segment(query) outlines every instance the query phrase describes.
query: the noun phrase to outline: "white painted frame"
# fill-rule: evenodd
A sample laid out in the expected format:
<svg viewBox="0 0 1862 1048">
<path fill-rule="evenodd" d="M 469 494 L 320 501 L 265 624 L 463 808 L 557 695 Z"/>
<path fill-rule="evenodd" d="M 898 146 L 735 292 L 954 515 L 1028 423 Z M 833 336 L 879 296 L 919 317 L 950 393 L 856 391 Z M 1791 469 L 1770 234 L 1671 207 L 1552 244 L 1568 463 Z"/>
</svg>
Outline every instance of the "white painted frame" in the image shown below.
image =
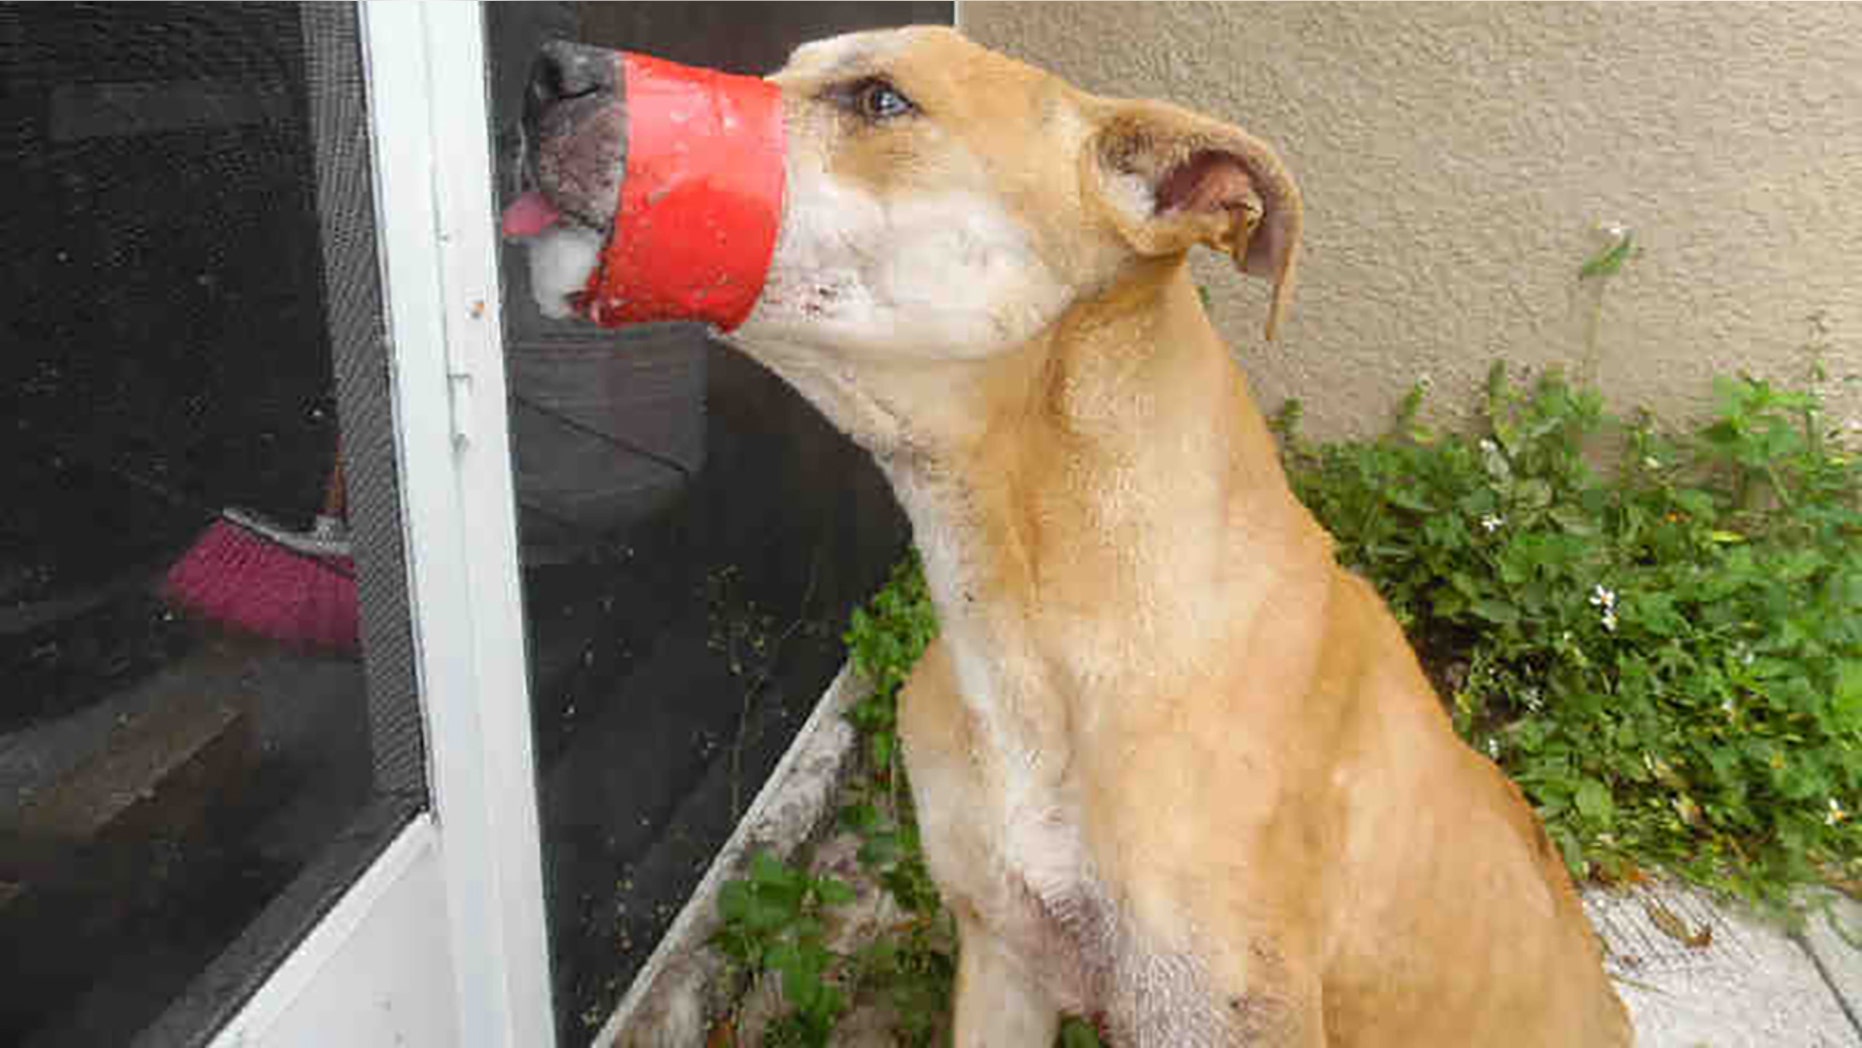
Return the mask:
<svg viewBox="0 0 1862 1048">
<path fill-rule="evenodd" d="M 396 422 L 432 804 L 440 832 L 462 1046 L 549 1046 L 553 1039 L 535 771 L 531 733 L 504 368 L 482 6 L 477 2 L 362 3 L 361 8 L 389 323 L 395 364 Z"/>
<path fill-rule="evenodd" d="M 400 1043 L 409 1031 L 449 1031 L 462 1048 L 553 1048 L 554 1038 L 504 371 L 482 5 L 457 1 L 377 2 L 359 4 L 375 170 L 376 213 L 392 359 L 396 442 L 432 809 L 410 824 L 215 1039 L 215 1046 L 317 1044 L 341 1026 L 348 1046 Z M 443 935 L 412 934 L 441 913 L 421 890 L 443 892 Z M 344 1020 L 318 1029 L 316 1017 L 325 1006 L 339 1009 Z M 356 986 L 379 987 L 367 1000 L 354 1000 Z"/>
<path fill-rule="evenodd" d="M 439 852 L 439 834 L 430 812 L 423 812 L 410 822 L 351 886 L 236 1015 L 212 1038 L 211 1048 L 276 1048 L 333 1044 L 356 1048 L 378 1045 L 437 1046 L 461 1043 L 451 964 L 451 940 L 442 902 L 445 894 Z"/>
</svg>

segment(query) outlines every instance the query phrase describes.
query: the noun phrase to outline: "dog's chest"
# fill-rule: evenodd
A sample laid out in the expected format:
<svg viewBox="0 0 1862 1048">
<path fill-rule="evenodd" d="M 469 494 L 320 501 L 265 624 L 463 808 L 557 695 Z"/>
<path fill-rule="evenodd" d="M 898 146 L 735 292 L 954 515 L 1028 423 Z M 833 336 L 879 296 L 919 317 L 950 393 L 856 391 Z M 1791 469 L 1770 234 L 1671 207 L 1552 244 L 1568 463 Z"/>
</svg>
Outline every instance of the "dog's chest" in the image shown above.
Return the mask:
<svg viewBox="0 0 1862 1048">
<path fill-rule="evenodd" d="M 1070 975 L 1071 958 L 1091 943 L 1102 920 L 1083 828 L 1076 786 L 1068 780 L 1068 741 L 1059 733 L 1046 677 L 1026 642 L 1022 623 L 972 607 L 964 597 L 971 584 L 958 558 L 933 533 L 922 535 L 929 584 L 954 611 L 946 617 L 942 639 L 967 726 L 953 747 L 965 756 L 962 769 L 931 792 L 930 802 L 954 817 L 944 828 L 953 853 L 970 857 L 954 874 L 988 923 L 1032 962 L 1049 972 Z"/>
<path fill-rule="evenodd" d="M 1234 1007 L 1216 1007 L 1206 960 L 1167 924 L 1139 919 L 1134 891 L 1168 906 L 1168 890 L 1147 879 L 1147 865 L 1100 853 L 1094 841 L 1123 839 L 1114 825 L 1090 822 L 1089 791 L 1079 777 L 1094 765 L 1074 751 L 1078 711 L 1060 711 L 1051 679 L 1022 646 L 979 643 L 1010 633 L 999 624 L 981 624 L 960 606 L 948 615 L 936 652 L 920 670 L 926 677 L 909 692 L 901 717 L 927 860 L 949 904 L 1014 956 L 1060 1010 L 1101 1017 L 1128 1042 L 1208 1046 L 1240 1042 L 1230 1034 L 1248 1027 Z M 926 564 L 934 591 L 940 586 L 938 556 L 930 552 Z"/>
<path fill-rule="evenodd" d="M 1255 993 L 1232 995 L 1218 1002 L 1202 959 L 1144 934 L 1109 883 L 1100 879 L 1089 851 L 1081 846 L 1078 828 L 1056 810 L 1037 820 L 1011 813 L 995 831 L 1002 835 L 1001 866 L 980 889 L 990 901 L 982 920 L 1019 957 L 1024 968 L 1040 980 L 1058 1010 L 1093 1018 L 1128 1042 L 1182 1045 L 1187 1048 L 1249 1042 L 1245 1032 L 1268 1025 L 1276 1008 L 1271 997 Z"/>
<path fill-rule="evenodd" d="M 1072 807 L 1060 794 L 1023 791 L 1015 802 L 997 809 L 985 833 L 994 838 L 995 869 L 988 872 L 988 883 L 974 886 L 985 918 L 996 934 L 1008 942 L 1028 967 L 1043 978 L 1064 1007 L 1077 1012 L 1102 995 L 1110 959 L 1119 950 L 1115 904 L 1097 878 Z"/>
<path fill-rule="evenodd" d="M 894 485 L 911 514 L 928 581 L 942 620 L 938 657 L 926 668 L 927 686 L 909 701 L 942 711 L 925 717 L 905 716 L 906 742 L 927 857 L 943 890 L 1013 953 L 1063 1010 L 1086 1014 L 1143 1011 L 1143 997 L 1170 1001 L 1177 1011 L 1193 1012 L 1198 966 L 1141 933 L 1123 909 L 1122 892 L 1096 854 L 1088 827 L 1079 731 L 1091 705 L 1082 700 L 1084 684 L 1116 691 L 1121 682 L 1105 674 L 1081 675 L 1073 664 L 1052 659 L 1055 624 L 992 592 L 978 566 L 989 558 L 974 542 L 977 529 L 964 527 L 969 507 L 959 494 L 909 475 L 894 476 Z M 1212 1043 L 1195 1037 L 1185 1044 Z"/>
</svg>

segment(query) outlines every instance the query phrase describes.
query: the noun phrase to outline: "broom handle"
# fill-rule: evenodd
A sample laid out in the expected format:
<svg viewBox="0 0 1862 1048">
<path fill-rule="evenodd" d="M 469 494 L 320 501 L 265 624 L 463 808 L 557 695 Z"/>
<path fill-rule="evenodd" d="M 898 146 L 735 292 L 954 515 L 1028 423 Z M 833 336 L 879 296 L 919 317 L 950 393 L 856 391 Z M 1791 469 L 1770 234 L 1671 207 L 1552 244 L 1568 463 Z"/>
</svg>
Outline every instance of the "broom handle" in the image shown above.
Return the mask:
<svg viewBox="0 0 1862 1048">
<path fill-rule="evenodd" d="M 326 482 L 326 486 L 322 508 L 322 515 L 338 519 L 346 519 L 346 489 L 343 457 L 339 443 L 334 459 L 331 471 Z"/>
<path fill-rule="evenodd" d="M 278 544 L 297 551 L 319 557 L 348 556 L 351 550 L 347 534 L 345 472 L 341 445 L 339 437 L 325 486 L 323 499 L 318 517 L 308 532 L 291 531 L 255 514 L 231 508 L 222 511 L 223 517 Z"/>
</svg>

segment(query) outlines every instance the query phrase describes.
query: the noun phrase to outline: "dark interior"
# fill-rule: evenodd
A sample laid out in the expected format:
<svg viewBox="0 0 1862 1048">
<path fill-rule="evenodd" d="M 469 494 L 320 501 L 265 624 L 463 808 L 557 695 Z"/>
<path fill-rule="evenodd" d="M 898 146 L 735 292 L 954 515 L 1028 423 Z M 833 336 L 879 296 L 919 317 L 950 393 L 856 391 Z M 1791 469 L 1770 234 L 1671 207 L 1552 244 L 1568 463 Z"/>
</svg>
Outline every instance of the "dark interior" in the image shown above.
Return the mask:
<svg viewBox="0 0 1862 1048">
<path fill-rule="evenodd" d="M 366 453 L 389 434 L 379 425 L 338 426 L 385 396 L 378 295 L 332 297 L 358 273 L 377 280 L 368 198 L 350 199 L 357 220 L 336 237 L 329 206 L 367 165 L 366 136 L 319 136 L 316 122 L 361 114 L 360 64 L 352 10 L 336 5 L 57 4 L 0 7 L 0 154 L 8 159 L 4 279 L 12 306 L 1 314 L 0 413 L 9 428 L 0 491 L 0 969 L 0 1043 L 47 1046 L 195 1042 L 209 1034 L 422 801 L 418 724 L 406 665 L 236 634 L 184 615 L 161 593 L 167 568 L 194 554 L 222 507 L 252 507 L 296 529 L 319 507 L 341 432 L 359 458 L 353 475 L 377 494 L 353 514 L 372 640 L 401 647 L 407 632 L 396 528 L 391 459 Z M 214 561 L 214 585 L 280 604 L 301 601 L 298 583 L 235 559 Z"/>
</svg>

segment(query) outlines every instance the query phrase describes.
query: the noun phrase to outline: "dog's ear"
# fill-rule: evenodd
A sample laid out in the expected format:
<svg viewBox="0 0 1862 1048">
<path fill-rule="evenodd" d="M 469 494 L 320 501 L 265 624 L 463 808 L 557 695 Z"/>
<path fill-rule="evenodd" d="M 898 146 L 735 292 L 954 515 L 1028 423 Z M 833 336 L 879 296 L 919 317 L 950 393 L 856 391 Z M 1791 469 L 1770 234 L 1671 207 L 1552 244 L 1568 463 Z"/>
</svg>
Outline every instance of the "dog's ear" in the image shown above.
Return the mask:
<svg viewBox="0 0 1862 1048">
<path fill-rule="evenodd" d="M 1302 203 L 1297 187 L 1272 149 L 1236 127 L 1159 103 L 1120 103 L 1104 118 L 1081 157 L 1087 198 L 1097 202 L 1134 250 L 1146 256 L 1181 254 L 1198 243 L 1230 254 L 1240 270 L 1274 280 L 1273 298 L 1266 326 L 1266 338 L 1274 338 L 1290 296 L 1302 222 Z"/>
</svg>

